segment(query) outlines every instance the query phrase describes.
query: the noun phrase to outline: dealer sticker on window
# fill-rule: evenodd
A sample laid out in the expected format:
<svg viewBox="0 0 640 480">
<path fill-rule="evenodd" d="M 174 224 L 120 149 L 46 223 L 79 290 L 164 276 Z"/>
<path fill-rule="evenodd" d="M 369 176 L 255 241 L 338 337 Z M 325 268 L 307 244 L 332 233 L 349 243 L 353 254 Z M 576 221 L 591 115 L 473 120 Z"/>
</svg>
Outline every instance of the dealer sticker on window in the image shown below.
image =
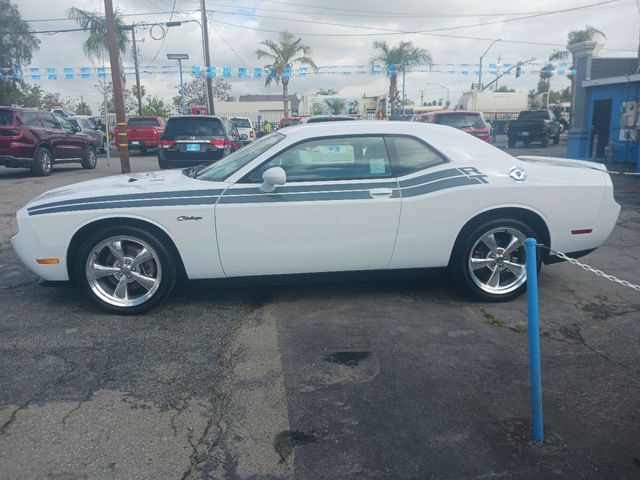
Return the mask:
<svg viewBox="0 0 640 480">
<path fill-rule="evenodd" d="M 386 172 L 385 159 L 383 158 L 374 158 L 369 160 L 370 168 L 370 173 L 373 174 L 383 174 Z"/>
</svg>

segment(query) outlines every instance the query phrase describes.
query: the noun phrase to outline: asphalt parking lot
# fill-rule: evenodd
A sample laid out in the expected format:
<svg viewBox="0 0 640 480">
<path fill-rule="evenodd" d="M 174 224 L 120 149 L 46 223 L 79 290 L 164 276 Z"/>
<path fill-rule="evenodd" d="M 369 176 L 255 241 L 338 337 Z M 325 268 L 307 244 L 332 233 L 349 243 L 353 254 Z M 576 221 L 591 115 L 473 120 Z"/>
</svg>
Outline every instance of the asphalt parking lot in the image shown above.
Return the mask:
<svg viewBox="0 0 640 480">
<path fill-rule="evenodd" d="M 69 286 L 43 286 L 19 263 L 8 242 L 15 231 L 15 211 L 34 196 L 53 187 L 120 172 L 117 157 L 109 167 L 102 156 L 95 172 L 71 165 L 57 167 L 50 178 L 33 178 L 24 170 L 0 169 L 0 478 L 277 479 L 334 479 L 598 478 L 640 479 L 640 294 L 564 263 L 543 268 L 540 281 L 541 340 L 546 444 L 539 448 L 530 443 L 530 410 L 525 297 L 506 304 L 481 304 L 460 295 L 440 273 L 410 278 L 368 276 L 347 281 L 326 281 L 295 285 L 262 286 L 186 285 L 153 312 L 140 317 L 118 317 L 101 314 Z M 583 259 L 591 265 L 640 285 L 640 179 L 615 176 L 616 198 L 623 208 L 615 231 L 604 246 Z M 515 149 L 512 153 L 564 156 L 565 144 L 547 149 Z M 132 155 L 134 172 L 158 168 L 154 158 Z"/>
</svg>

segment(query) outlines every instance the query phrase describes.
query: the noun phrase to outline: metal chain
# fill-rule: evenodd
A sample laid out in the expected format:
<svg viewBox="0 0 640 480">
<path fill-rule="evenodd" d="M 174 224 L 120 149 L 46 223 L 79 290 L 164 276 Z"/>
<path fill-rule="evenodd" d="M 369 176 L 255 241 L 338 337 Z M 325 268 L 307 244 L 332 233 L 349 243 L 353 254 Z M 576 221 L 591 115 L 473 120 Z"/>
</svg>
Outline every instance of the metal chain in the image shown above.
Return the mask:
<svg viewBox="0 0 640 480">
<path fill-rule="evenodd" d="M 574 258 L 572 258 L 561 252 L 556 251 L 541 243 L 537 243 L 537 246 L 546 249 L 553 254 L 566 261 L 581 268 L 586 271 L 608 280 L 626 287 L 628 287 L 640 292 L 640 285 L 633 284 L 626 280 L 619 279 L 613 275 L 608 274 L 600 270 L 583 263 Z"/>
</svg>

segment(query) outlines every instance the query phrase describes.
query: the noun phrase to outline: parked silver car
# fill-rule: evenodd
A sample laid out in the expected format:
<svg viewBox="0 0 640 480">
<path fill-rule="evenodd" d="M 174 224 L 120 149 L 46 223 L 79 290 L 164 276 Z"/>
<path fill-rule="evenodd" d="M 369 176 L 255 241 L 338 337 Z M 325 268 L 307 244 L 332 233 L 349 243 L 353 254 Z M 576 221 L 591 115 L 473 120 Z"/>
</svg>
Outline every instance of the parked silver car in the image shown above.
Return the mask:
<svg viewBox="0 0 640 480">
<path fill-rule="evenodd" d="M 94 143 L 101 153 L 105 153 L 108 146 L 105 132 L 103 132 L 95 121 L 88 116 L 80 115 L 76 115 L 65 119 L 73 125 L 79 127 L 81 131 L 89 135 L 94 141 Z"/>
</svg>

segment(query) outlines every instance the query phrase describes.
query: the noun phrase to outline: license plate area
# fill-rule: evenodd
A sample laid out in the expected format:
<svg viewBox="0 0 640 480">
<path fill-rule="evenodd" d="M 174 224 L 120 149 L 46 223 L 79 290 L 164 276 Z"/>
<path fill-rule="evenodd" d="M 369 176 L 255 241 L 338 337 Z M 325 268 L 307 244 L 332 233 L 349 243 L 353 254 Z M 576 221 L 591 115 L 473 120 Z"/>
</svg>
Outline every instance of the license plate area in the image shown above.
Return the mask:
<svg viewBox="0 0 640 480">
<path fill-rule="evenodd" d="M 192 152 L 200 152 L 201 148 L 201 145 L 199 144 L 187 144 L 186 146 L 186 150 Z"/>
<path fill-rule="evenodd" d="M 523 136 L 529 136 L 529 132 L 527 131 L 523 131 L 525 132 L 521 132 L 520 135 Z"/>
</svg>

